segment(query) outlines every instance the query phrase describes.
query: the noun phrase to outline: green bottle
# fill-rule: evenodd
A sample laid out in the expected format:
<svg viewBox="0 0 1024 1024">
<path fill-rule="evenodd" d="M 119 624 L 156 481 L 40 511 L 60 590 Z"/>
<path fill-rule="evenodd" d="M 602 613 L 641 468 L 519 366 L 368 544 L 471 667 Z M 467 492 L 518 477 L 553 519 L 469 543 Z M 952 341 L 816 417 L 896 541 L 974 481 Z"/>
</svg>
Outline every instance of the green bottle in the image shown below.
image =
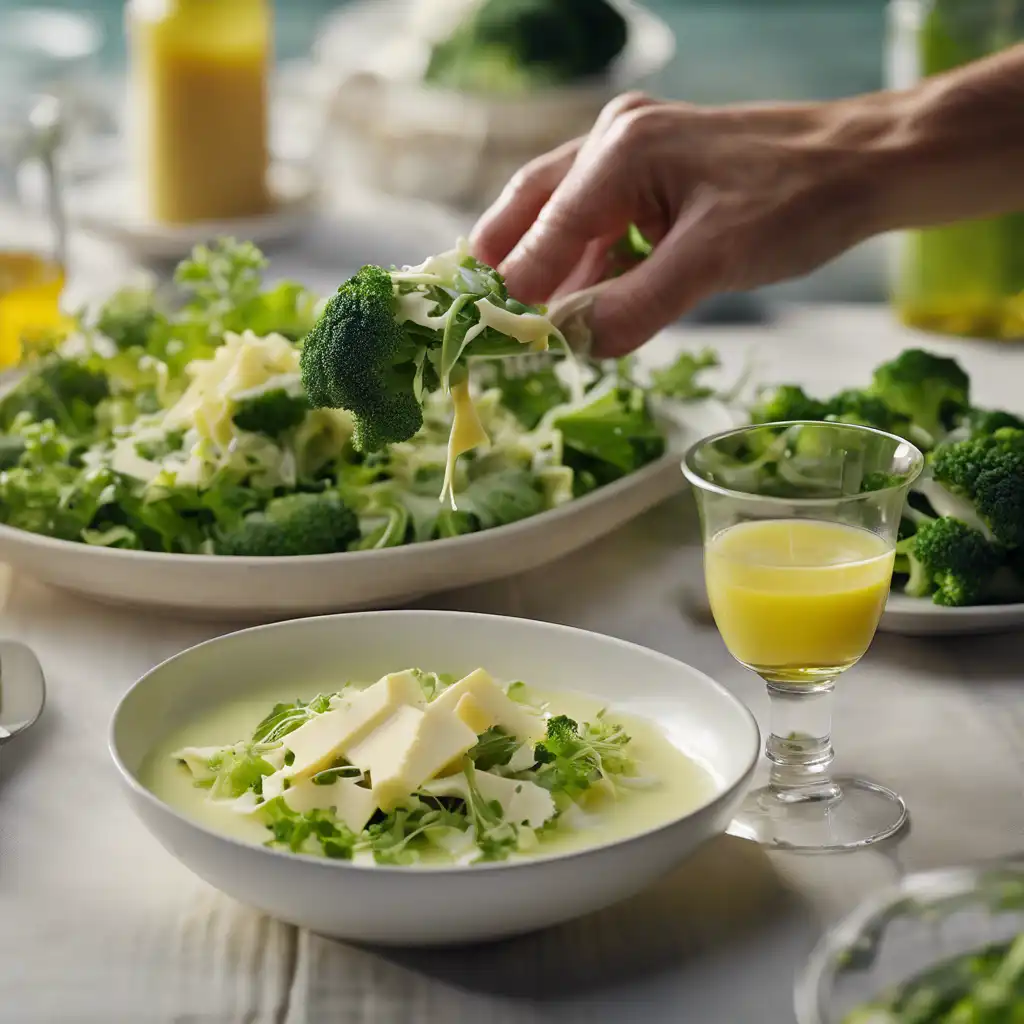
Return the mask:
<svg viewBox="0 0 1024 1024">
<path fill-rule="evenodd" d="M 1006 340 L 1024 339 L 1024 213 L 906 233 L 901 245 L 892 299 L 901 320 L 909 326 L 943 334 Z M 1024 0 L 893 0 L 891 7 L 895 32 L 896 62 L 903 61 L 905 80 L 907 67 L 913 67 L 917 78 L 939 74 L 1007 48 L 1024 38 Z M 904 81 L 891 83 L 901 88 L 912 83 Z"/>
</svg>

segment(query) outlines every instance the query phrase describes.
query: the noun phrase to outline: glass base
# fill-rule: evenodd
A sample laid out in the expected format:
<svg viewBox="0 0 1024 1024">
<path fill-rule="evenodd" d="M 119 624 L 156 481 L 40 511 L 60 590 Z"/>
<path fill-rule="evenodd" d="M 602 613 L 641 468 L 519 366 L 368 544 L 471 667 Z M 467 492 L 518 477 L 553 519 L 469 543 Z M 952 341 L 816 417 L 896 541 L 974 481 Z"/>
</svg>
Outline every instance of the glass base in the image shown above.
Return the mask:
<svg viewBox="0 0 1024 1024">
<path fill-rule="evenodd" d="M 728 830 L 730 834 L 755 841 L 767 847 L 805 853 L 825 853 L 855 850 L 890 838 L 902 829 L 909 820 L 906 804 L 898 794 L 882 786 L 857 778 L 840 777 L 833 779 L 832 795 L 798 799 L 791 791 L 782 798 L 778 790 L 764 786 L 749 793 Z"/>
</svg>

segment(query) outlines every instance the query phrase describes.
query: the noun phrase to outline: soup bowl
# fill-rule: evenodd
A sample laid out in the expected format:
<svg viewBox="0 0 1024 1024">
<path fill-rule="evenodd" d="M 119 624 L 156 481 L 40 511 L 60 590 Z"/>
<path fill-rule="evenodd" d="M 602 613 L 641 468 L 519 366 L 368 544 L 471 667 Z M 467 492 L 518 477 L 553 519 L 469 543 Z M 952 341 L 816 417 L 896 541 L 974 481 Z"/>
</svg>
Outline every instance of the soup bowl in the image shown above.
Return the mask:
<svg viewBox="0 0 1024 1024">
<path fill-rule="evenodd" d="M 725 830 L 749 783 L 761 748 L 757 725 L 745 706 L 715 681 L 675 659 L 611 637 L 537 621 L 458 612 L 386 611 L 339 615 L 277 623 L 229 634 L 182 652 L 148 672 L 122 697 L 111 724 L 110 749 L 128 798 L 142 823 L 178 861 L 219 890 L 276 918 L 333 937 L 374 944 L 405 946 L 449 945 L 492 940 L 552 925 L 602 908 L 633 895 L 680 864 L 702 843 Z M 521 679 L 545 693 L 582 692 L 616 710 L 653 721 L 670 742 L 703 768 L 714 782 L 697 806 L 667 807 L 663 824 L 603 845 L 514 861 L 427 867 L 364 864 L 299 855 L 240 841 L 207 828 L 157 797 L 144 782 L 147 759 L 163 741 L 205 713 L 258 692 L 289 700 L 302 680 L 369 679 L 412 665 L 463 676 L 481 665 L 498 678 Z"/>
</svg>

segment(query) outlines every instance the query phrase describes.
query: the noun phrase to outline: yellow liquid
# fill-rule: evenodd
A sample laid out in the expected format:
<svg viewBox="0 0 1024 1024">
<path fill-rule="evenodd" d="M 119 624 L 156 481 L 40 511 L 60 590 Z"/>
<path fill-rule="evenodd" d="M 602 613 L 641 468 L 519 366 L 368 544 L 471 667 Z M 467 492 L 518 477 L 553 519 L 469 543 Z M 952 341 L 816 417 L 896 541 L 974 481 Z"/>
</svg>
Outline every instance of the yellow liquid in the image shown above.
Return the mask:
<svg viewBox="0 0 1024 1024">
<path fill-rule="evenodd" d="M 268 4 L 260 0 L 135 0 L 129 25 L 132 60 L 131 87 L 135 113 L 133 131 L 146 215 L 164 223 L 185 223 L 266 213 L 271 204 L 267 183 L 268 151 L 267 80 L 271 32 Z"/>
<path fill-rule="evenodd" d="M 811 682 L 836 675 L 857 662 L 868 648 L 887 599 L 894 561 L 893 547 L 869 531 L 836 523 L 792 519 L 745 522 L 722 531 L 708 543 L 705 554 L 706 581 L 712 612 L 725 643 L 734 657 L 772 681 Z"/>
<path fill-rule="evenodd" d="M 62 328 L 67 321 L 60 311 L 59 303 L 65 280 L 63 269 L 56 263 L 27 252 L 0 252 L 0 370 L 12 368 L 20 362 L 23 339 L 30 343 L 33 335 L 42 334 Z"/>
</svg>

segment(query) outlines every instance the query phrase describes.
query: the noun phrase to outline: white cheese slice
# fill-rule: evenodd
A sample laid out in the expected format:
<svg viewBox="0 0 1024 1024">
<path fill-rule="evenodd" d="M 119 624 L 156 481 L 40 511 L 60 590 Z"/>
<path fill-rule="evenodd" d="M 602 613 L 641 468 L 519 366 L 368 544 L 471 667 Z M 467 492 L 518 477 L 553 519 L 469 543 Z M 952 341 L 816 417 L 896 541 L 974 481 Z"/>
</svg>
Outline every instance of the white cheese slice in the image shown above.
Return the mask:
<svg viewBox="0 0 1024 1024">
<path fill-rule="evenodd" d="M 450 710 L 430 708 L 425 712 L 409 704 L 398 708 L 386 722 L 347 752 L 348 759 L 358 767 L 369 772 L 374 796 L 382 810 L 388 811 L 412 794 L 454 759 L 465 753 L 476 743 L 477 733 Z"/>
<path fill-rule="evenodd" d="M 294 754 L 293 763 L 285 769 L 288 777 L 307 777 L 328 766 L 388 719 L 401 706 L 423 706 L 425 702 L 419 682 L 411 670 L 387 675 L 368 688 L 342 701 L 330 710 L 311 719 L 283 739 L 284 746 Z"/>
<path fill-rule="evenodd" d="M 395 319 L 400 323 L 408 321 L 435 330 L 443 330 L 446 326 L 449 314 L 445 312 L 434 316 L 430 311 L 437 307 L 437 302 L 429 298 L 421 292 L 411 292 L 395 296 Z"/>
<path fill-rule="evenodd" d="M 489 674 L 484 669 L 477 669 L 448 688 L 430 704 L 431 709 L 436 708 L 457 712 L 458 705 L 464 696 L 471 695 L 473 699 L 473 718 L 474 725 L 484 720 L 476 714 L 476 709 L 481 709 L 489 723 L 484 727 L 497 726 L 523 741 L 543 737 L 546 727 L 542 716 L 511 700 Z"/>
<path fill-rule="evenodd" d="M 508 337 L 512 338 L 529 347 L 531 351 L 545 351 L 548 346 L 548 339 L 557 334 L 553 324 L 547 317 L 532 313 L 516 313 L 503 309 L 485 297 L 474 303 L 480 315 L 479 325 L 493 328 Z"/>
<path fill-rule="evenodd" d="M 453 509 L 457 508 L 454 493 L 454 476 L 457 460 L 463 454 L 489 442 L 488 436 L 479 418 L 471 396 L 468 377 L 461 382 L 453 386 L 451 391 L 454 410 L 454 416 L 447 449 L 445 472 L 441 495 L 442 502 L 447 496 Z"/>
<path fill-rule="evenodd" d="M 377 802 L 370 789 L 358 785 L 355 779 L 338 778 L 328 785 L 318 785 L 309 780 L 303 780 L 291 786 L 284 794 L 284 803 L 301 814 L 317 809 L 333 809 L 337 818 L 357 834 L 363 830 L 377 808 Z"/>
<path fill-rule="evenodd" d="M 505 778 L 486 772 L 476 771 L 474 777 L 479 792 L 488 802 L 495 801 L 500 804 L 506 821 L 516 825 L 526 825 L 532 828 L 539 828 L 555 814 L 556 808 L 551 793 L 532 782 Z M 445 778 L 433 780 L 422 787 L 424 791 L 436 796 L 453 796 L 468 799 L 469 785 L 464 773 Z"/>
</svg>

